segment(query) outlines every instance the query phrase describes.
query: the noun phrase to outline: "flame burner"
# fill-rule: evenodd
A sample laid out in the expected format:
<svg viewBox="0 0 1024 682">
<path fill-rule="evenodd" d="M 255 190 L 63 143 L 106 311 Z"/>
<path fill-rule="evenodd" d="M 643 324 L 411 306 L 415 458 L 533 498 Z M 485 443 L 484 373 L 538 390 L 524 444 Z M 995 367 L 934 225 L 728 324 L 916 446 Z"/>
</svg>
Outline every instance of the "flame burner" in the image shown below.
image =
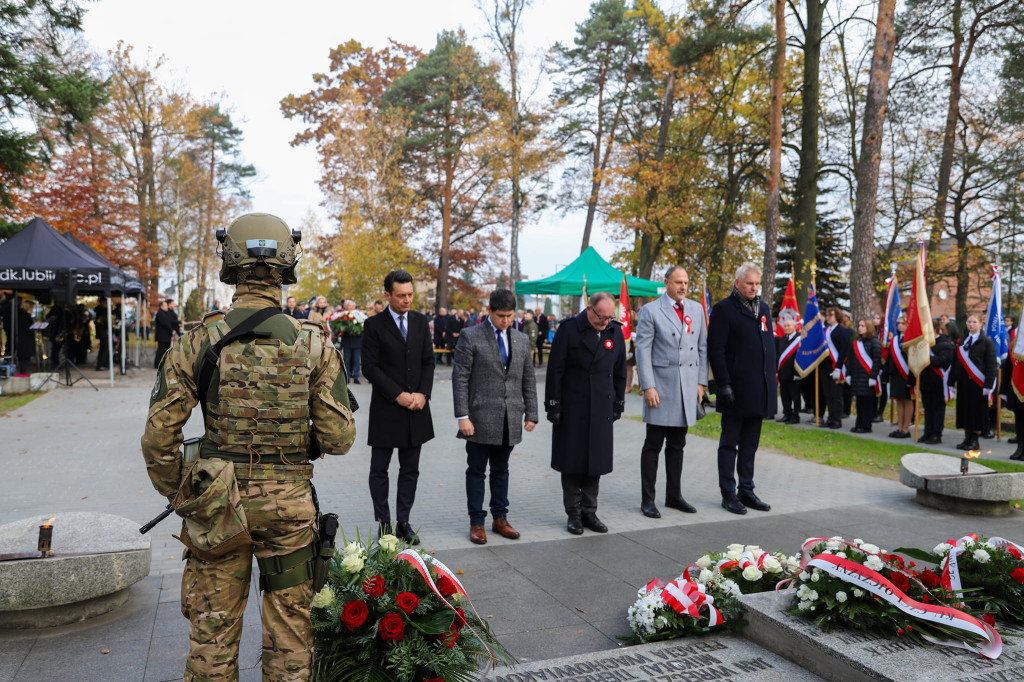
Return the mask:
<svg viewBox="0 0 1024 682">
<path fill-rule="evenodd" d="M 39 527 L 39 533 L 37 549 L 40 553 L 42 558 L 51 557 L 53 556 L 52 544 L 53 526 L 54 517 Z"/>
<path fill-rule="evenodd" d="M 965 476 L 968 472 L 970 459 L 980 458 L 980 451 L 973 451 L 973 450 L 964 453 L 963 457 L 961 458 L 960 469 L 960 473 Z"/>
</svg>

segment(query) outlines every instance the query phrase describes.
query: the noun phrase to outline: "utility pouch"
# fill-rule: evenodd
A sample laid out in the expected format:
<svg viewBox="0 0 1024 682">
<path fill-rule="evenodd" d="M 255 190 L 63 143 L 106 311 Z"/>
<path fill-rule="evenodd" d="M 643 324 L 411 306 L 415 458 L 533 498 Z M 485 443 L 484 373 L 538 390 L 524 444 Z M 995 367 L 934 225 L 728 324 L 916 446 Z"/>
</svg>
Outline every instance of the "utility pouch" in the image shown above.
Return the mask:
<svg viewBox="0 0 1024 682">
<path fill-rule="evenodd" d="M 182 461 L 184 464 L 188 464 L 194 461 L 198 457 L 200 449 L 201 438 L 196 437 L 187 439 L 182 443 Z"/>
<path fill-rule="evenodd" d="M 316 593 L 326 584 L 327 580 L 329 567 L 336 550 L 335 541 L 339 523 L 337 514 L 329 513 L 320 515 L 319 524 L 319 535 L 317 545 L 317 551 L 314 561 L 313 589 Z"/>
<path fill-rule="evenodd" d="M 218 558 L 239 547 L 251 543 L 246 518 L 234 472 L 234 462 L 218 459 L 199 459 L 190 466 L 174 499 L 175 512 L 184 519 L 183 533 L 179 539 L 201 560 L 209 561 Z"/>
</svg>

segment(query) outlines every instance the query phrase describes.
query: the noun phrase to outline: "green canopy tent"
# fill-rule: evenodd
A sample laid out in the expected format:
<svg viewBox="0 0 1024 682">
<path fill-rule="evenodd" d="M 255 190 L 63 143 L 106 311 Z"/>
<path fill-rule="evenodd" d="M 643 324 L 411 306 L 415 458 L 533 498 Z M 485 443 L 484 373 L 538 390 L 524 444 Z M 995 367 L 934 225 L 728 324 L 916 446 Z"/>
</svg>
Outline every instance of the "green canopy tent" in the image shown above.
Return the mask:
<svg viewBox="0 0 1024 682">
<path fill-rule="evenodd" d="M 588 293 L 607 291 L 617 294 L 620 290 L 623 274 L 604 260 L 593 247 L 588 247 L 577 259 L 552 276 L 541 279 L 516 282 L 516 295 L 546 294 L 563 295 L 580 295 L 585 279 Z M 664 284 L 649 280 L 626 275 L 629 296 L 648 297 L 658 297 L 664 292 Z"/>
</svg>

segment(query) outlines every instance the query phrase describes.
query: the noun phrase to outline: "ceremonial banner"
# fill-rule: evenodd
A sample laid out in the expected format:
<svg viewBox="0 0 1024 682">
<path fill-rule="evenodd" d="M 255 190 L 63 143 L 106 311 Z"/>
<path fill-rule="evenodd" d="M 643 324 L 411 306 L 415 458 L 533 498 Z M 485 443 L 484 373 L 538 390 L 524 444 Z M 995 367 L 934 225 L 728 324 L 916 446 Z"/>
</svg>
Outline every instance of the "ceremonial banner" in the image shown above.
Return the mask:
<svg viewBox="0 0 1024 682">
<path fill-rule="evenodd" d="M 809 293 L 804 316 L 804 325 L 801 331 L 801 338 L 799 347 L 796 352 L 795 369 L 801 377 L 807 376 L 824 359 L 829 356 L 829 350 L 826 342 L 823 323 L 820 314 L 816 293 L 812 282 Z"/>
<path fill-rule="evenodd" d="M 704 316 L 706 329 L 709 329 L 709 317 L 711 306 L 710 292 L 705 280 L 705 282 L 701 299 L 701 307 L 702 307 Z"/>
<path fill-rule="evenodd" d="M 935 343 L 935 338 L 928 297 L 926 292 L 925 265 L 925 247 L 922 241 L 917 257 L 911 295 L 907 310 L 907 328 L 903 340 L 903 345 L 910 369 L 917 375 L 930 364 L 930 349 Z"/>
<path fill-rule="evenodd" d="M 579 307 L 579 313 L 584 312 L 588 306 L 588 302 L 589 296 L 587 290 L 586 277 L 584 276 L 582 291 Z"/>
<path fill-rule="evenodd" d="M 881 336 L 882 350 L 882 357 L 883 363 L 887 360 L 892 341 L 898 331 L 897 326 L 898 319 L 902 314 L 897 279 L 894 273 L 889 280 L 889 286 L 887 296 Z"/>
<path fill-rule="evenodd" d="M 777 318 L 777 322 L 775 330 L 775 336 L 780 337 L 786 335 L 782 324 L 786 320 L 792 320 L 796 325 L 796 331 L 801 331 L 801 322 L 795 290 L 792 273 L 788 282 L 781 307 Z"/>
<path fill-rule="evenodd" d="M 631 337 L 631 330 L 630 313 L 628 305 L 628 290 L 626 277 L 624 273 L 621 285 L 620 294 L 620 314 L 619 321 L 622 326 L 622 330 L 624 338 L 627 342 Z"/>
<path fill-rule="evenodd" d="M 991 275 L 992 289 L 989 303 L 986 310 L 985 329 L 985 334 L 995 343 L 997 356 L 1000 362 L 1006 358 L 1009 352 L 1009 347 L 1002 308 L 1001 299 L 1001 278 L 997 266 L 993 265 Z"/>
</svg>

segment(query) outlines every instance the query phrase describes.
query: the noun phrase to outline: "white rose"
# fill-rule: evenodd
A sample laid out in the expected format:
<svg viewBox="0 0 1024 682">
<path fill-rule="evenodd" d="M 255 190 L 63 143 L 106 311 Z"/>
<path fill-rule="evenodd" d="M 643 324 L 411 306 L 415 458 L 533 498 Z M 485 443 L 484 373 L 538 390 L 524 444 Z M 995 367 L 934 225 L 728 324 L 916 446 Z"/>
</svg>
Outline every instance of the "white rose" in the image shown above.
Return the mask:
<svg viewBox="0 0 1024 682">
<path fill-rule="evenodd" d="M 782 563 L 775 557 L 769 556 L 764 559 L 763 568 L 770 573 L 780 573 L 782 570 Z"/>
<path fill-rule="evenodd" d="M 811 601 L 816 601 L 819 597 L 818 593 L 814 590 L 810 590 L 807 596 L 807 599 Z"/>
<path fill-rule="evenodd" d="M 313 608 L 323 608 L 334 602 L 334 595 L 333 591 L 329 585 L 327 585 L 314 595 L 311 604 Z"/>
<path fill-rule="evenodd" d="M 859 538 L 852 539 L 854 544 L 859 546 L 859 545 L 863 544 L 864 541 L 863 540 Z"/>
<path fill-rule="evenodd" d="M 826 544 L 826 549 L 834 551 L 841 549 L 839 548 L 843 546 L 842 543 L 836 540 L 829 540 Z"/>
<path fill-rule="evenodd" d="M 343 556 L 360 555 L 363 553 L 363 547 L 360 543 L 356 542 L 349 542 L 345 547 L 343 551 Z"/>
<path fill-rule="evenodd" d="M 389 552 L 393 551 L 397 548 L 399 541 L 397 537 L 390 534 L 380 536 L 378 543 L 381 548 Z"/>
<path fill-rule="evenodd" d="M 729 545 L 726 549 L 727 551 L 738 552 L 742 552 L 744 549 L 744 545 L 735 543 Z"/>
<path fill-rule="evenodd" d="M 763 553 L 762 547 L 751 545 L 747 545 L 744 550 L 752 553 L 756 557 Z"/>
<path fill-rule="evenodd" d="M 797 573 L 800 569 L 800 558 L 797 556 L 791 556 L 786 559 L 786 569 L 788 573 Z"/>
<path fill-rule="evenodd" d="M 705 583 L 712 580 L 714 576 L 714 573 L 708 569 L 702 569 L 698 577 L 698 582 Z"/>
<path fill-rule="evenodd" d="M 868 556 L 867 560 L 864 562 L 864 565 L 873 570 L 878 571 L 884 569 L 884 564 L 882 560 L 876 555 L 873 554 Z"/>
<path fill-rule="evenodd" d="M 835 557 L 846 559 L 847 557 L 846 553 L 841 551 L 835 553 Z"/>
<path fill-rule="evenodd" d="M 763 576 L 763 572 L 754 565 L 750 565 L 743 569 L 742 574 L 744 578 L 749 581 L 757 581 Z"/>
<path fill-rule="evenodd" d="M 858 598 L 862 597 L 865 593 L 863 591 L 857 588 L 856 587 L 853 591 L 854 596 Z"/>
<path fill-rule="evenodd" d="M 988 552 L 983 549 L 976 549 L 973 554 L 974 559 L 980 563 L 986 563 L 990 560 L 990 556 Z"/>
<path fill-rule="evenodd" d="M 712 565 L 712 560 L 709 555 L 705 554 L 696 560 L 696 565 L 702 569 L 707 569 Z"/>
<path fill-rule="evenodd" d="M 860 544 L 860 550 L 866 554 L 878 554 L 880 551 L 879 547 L 873 544 L 869 543 Z"/>
<path fill-rule="evenodd" d="M 842 603 L 847 601 L 848 598 L 845 592 L 839 590 L 836 594 L 836 598 L 838 602 Z"/>
<path fill-rule="evenodd" d="M 363 557 L 358 554 L 351 554 L 344 557 L 342 561 L 342 567 L 350 573 L 357 573 L 362 570 L 364 563 Z"/>
<path fill-rule="evenodd" d="M 741 554 L 741 550 L 731 550 L 726 553 L 725 558 L 732 561 L 739 561 Z"/>
<path fill-rule="evenodd" d="M 811 607 L 811 603 L 812 602 L 804 600 L 806 601 L 800 601 L 798 605 L 798 608 L 802 610 L 809 610 Z"/>
</svg>

